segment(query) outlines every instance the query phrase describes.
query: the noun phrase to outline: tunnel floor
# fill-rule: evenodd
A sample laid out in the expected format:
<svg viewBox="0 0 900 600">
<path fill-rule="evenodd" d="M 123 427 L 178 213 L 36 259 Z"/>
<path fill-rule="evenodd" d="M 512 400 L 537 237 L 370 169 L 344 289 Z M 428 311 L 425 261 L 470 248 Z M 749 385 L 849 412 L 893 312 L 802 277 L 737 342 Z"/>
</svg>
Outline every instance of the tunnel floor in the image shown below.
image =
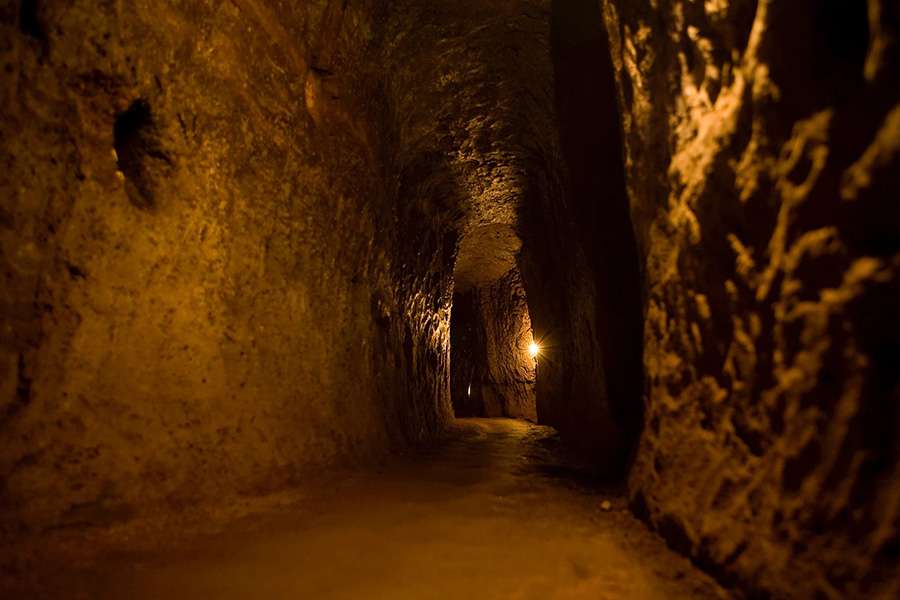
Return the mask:
<svg viewBox="0 0 900 600">
<path fill-rule="evenodd" d="M 341 474 L 301 492 L 283 492 L 250 502 L 203 530 L 173 523 L 166 533 L 124 528 L 118 535 L 69 532 L 56 541 L 57 547 L 40 562 L 42 568 L 30 570 L 29 597 L 104 598 L 535 598 L 650 599 L 661 598 L 726 598 L 730 595 L 677 554 L 627 512 L 620 492 L 593 484 L 589 472 L 565 453 L 552 429 L 508 419 L 458 419 L 446 441 L 423 454 L 398 459 L 372 471 Z"/>
</svg>

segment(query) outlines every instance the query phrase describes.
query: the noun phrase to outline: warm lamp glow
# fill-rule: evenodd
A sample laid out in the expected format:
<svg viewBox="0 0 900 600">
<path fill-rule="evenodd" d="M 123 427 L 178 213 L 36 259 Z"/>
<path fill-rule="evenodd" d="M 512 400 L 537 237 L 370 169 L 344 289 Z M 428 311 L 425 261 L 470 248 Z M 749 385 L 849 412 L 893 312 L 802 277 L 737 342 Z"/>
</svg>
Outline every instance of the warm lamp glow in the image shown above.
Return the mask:
<svg viewBox="0 0 900 600">
<path fill-rule="evenodd" d="M 540 351 L 540 347 L 537 343 L 533 341 L 529 346 L 529 353 L 532 359 L 536 358 Z"/>
</svg>

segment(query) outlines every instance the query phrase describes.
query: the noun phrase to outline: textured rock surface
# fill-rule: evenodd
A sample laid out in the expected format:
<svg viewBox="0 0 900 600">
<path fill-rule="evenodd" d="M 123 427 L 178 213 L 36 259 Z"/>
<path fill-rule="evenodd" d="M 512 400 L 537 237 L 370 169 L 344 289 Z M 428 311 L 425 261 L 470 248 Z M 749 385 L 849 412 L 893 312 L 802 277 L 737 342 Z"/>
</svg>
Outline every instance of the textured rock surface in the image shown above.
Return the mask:
<svg viewBox="0 0 900 600">
<path fill-rule="evenodd" d="M 537 418 L 534 393 L 535 363 L 529 353 L 529 347 L 533 340 L 531 324 L 525 295 L 518 271 L 514 269 L 492 284 L 472 289 L 462 294 L 454 294 L 451 322 L 451 397 L 456 415 L 462 417 L 480 416 L 525 418 L 533 421 Z"/>
<path fill-rule="evenodd" d="M 472 381 L 487 414 L 532 414 L 523 337 L 529 316 L 543 348 L 535 386 L 537 416 L 596 460 L 605 474 L 622 474 L 629 463 L 632 500 L 673 544 L 728 581 L 773 597 L 898 597 L 900 476 L 897 308 L 900 304 L 900 10 L 896 1 L 750 0 L 392 0 L 204 0 L 178 1 L 0 0 L 0 526 L 5 533 L 115 521 L 138 512 L 250 494 L 302 480 L 306 470 L 368 457 L 432 438 L 450 417 L 450 309 L 470 317 L 477 342 L 457 362 L 470 368 L 452 386 Z"/>
<path fill-rule="evenodd" d="M 517 252 L 533 325 L 540 337 L 546 337 L 547 354 L 536 384 L 538 419 L 559 428 L 566 438 L 607 462 L 612 470 L 620 470 L 639 425 L 640 407 L 639 302 L 637 292 L 637 257 L 621 250 L 620 238 L 630 236 L 612 68 L 598 90 L 590 89 L 591 71 L 572 66 L 566 72 L 564 92 L 558 97 L 554 76 L 580 54 L 563 48 L 570 28 L 578 28 L 584 16 L 573 5 L 593 7 L 594 25 L 600 21 L 599 8 L 589 0 L 573 3 L 538 0 L 459 2 L 455 0 L 405 1 L 394 3 L 386 47 L 390 65 L 396 65 L 390 96 L 396 98 L 401 170 L 415 194 L 432 199 L 432 210 L 421 218 L 457 212 L 455 223 L 461 233 L 455 292 L 486 286 L 510 270 Z M 592 53 L 582 67 L 600 56 L 609 64 L 608 46 L 588 38 Z M 564 123 L 569 145 L 562 148 L 557 106 L 566 102 Z M 570 170 L 565 164 L 587 149 L 589 157 Z M 603 186 L 610 178 L 619 185 L 615 193 L 606 194 Z M 604 166 L 597 177 L 593 173 L 598 155 Z M 593 100 L 599 97 L 609 111 L 599 111 Z M 596 193 L 611 198 L 597 208 Z M 617 350 L 603 354 L 601 344 Z"/>
<path fill-rule="evenodd" d="M 2 2 L 0 172 L 3 312 L 0 383 L 0 494 L 4 523 L 40 527 L 117 519 L 143 507 L 259 490 L 295 480 L 305 467 L 367 456 L 432 435 L 449 414 L 449 296 L 455 235 L 441 221 L 420 221 L 421 200 L 401 193 L 391 172 L 393 126 L 380 72 L 377 2 L 128 2 L 100 9 L 96 1 Z M 400 235 L 414 221 L 418 239 Z"/>
<path fill-rule="evenodd" d="M 276 486 L 301 477 L 304 468 L 368 455 L 430 437 L 449 415 L 449 292 L 458 248 L 458 289 L 490 283 L 514 267 L 521 243 L 520 207 L 531 206 L 531 256 L 554 258 L 531 266 L 525 278 L 539 292 L 545 280 L 564 286 L 537 298 L 543 331 L 553 331 L 560 317 L 579 342 L 551 359 L 563 369 L 544 386 L 546 414 L 566 414 L 570 394 L 588 417 L 568 420 L 570 437 L 589 440 L 611 427 L 591 329 L 580 328 L 583 313 L 596 310 L 590 299 L 577 300 L 592 277 L 577 273 L 579 247 L 555 223 L 564 171 L 555 121 L 550 3 L 545 0 L 479 2 L 397 0 L 388 12 L 382 2 L 316 1 L 299 5 L 273 0 L 141 2 L 100 10 L 92 1 L 3 2 L 2 176 L 3 361 L 0 467 L 4 521 L 33 527 L 116 519 L 155 503 L 171 504 Z M 554 274 L 562 264 L 576 286 L 569 290 Z M 546 211 L 549 236 L 560 244 L 547 247 L 540 211 Z M 571 311 L 557 303 L 571 296 L 579 306 Z"/>
<path fill-rule="evenodd" d="M 900 520 L 900 407 L 897 308 L 900 304 L 900 65 L 897 46 L 900 11 L 894 1 L 734 0 L 660 3 L 607 0 L 604 4 L 622 109 L 631 210 L 645 272 L 645 366 L 648 383 L 646 425 L 630 484 L 635 501 L 670 541 L 725 577 L 777 598 L 897 597 Z"/>
</svg>

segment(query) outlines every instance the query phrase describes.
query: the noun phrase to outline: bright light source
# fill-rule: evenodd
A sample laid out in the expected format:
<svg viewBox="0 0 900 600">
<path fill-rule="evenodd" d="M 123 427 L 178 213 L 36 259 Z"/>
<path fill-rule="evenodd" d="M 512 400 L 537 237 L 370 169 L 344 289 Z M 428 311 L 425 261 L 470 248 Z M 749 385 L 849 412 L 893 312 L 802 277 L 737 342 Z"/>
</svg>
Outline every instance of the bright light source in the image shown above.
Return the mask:
<svg viewBox="0 0 900 600">
<path fill-rule="evenodd" d="M 533 359 L 537 357 L 540 351 L 540 346 L 534 341 L 530 343 L 529 348 L 529 353 L 531 357 Z"/>
<path fill-rule="evenodd" d="M 468 396 L 471 396 L 471 383 L 470 385 L 469 383 L 467 392 Z"/>
</svg>

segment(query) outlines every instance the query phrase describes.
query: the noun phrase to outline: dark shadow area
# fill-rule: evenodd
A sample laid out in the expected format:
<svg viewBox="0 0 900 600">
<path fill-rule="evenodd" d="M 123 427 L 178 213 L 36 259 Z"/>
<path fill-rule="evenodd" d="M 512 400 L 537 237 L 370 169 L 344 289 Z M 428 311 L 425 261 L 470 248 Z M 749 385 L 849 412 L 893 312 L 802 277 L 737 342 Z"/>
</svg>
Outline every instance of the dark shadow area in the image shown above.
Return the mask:
<svg viewBox="0 0 900 600">
<path fill-rule="evenodd" d="M 478 318 L 474 292 L 454 293 L 451 318 L 451 356 L 450 360 L 451 382 L 451 398 L 455 416 L 459 418 L 468 417 L 485 417 L 480 384 L 473 385 L 476 374 L 476 364 L 486 364 L 486 349 L 483 329 L 478 327 Z"/>
<path fill-rule="evenodd" d="M 40 2 L 37 0 L 22 0 L 19 11 L 19 26 L 21 31 L 44 44 L 47 42 L 47 35 L 41 23 L 40 14 Z"/>
<path fill-rule="evenodd" d="M 613 68 L 608 41 L 598 3 L 592 0 L 555 0 L 552 5 L 552 48 L 555 73 L 557 110 L 563 156 L 568 170 L 569 204 L 576 230 L 597 284 L 596 323 L 604 370 L 606 390 L 612 416 L 622 431 L 625 455 L 632 455 L 641 431 L 643 415 L 643 380 L 642 357 L 643 324 L 638 251 L 631 221 L 623 160 L 623 144 Z"/>
<path fill-rule="evenodd" d="M 162 149 L 154 117 L 149 103 L 143 99 L 138 99 L 132 103 L 126 111 L 117 116 L 114 127 L 114 142 L 119 170 L 125 175 L 128 196 L 133 205 L 141 209 L 148 210 L 156 207 L 156 182 L 163 173 L 168 173 L 174 164 L 169 154 Z"/>
<path fill-rule="evenodd" d="M 583 456 L 575 449 L 566 443 L 554 429 L 548 427 L 541 429 L 539 435 L 535 436 L 523 455 L 524 460 L 517 471 L 522 474 L 548 480 L 578 492 L 594 495 L 624 495 L 624 484 L 619 481 L 610 481 L 602 470 Z"/>
</svg>

